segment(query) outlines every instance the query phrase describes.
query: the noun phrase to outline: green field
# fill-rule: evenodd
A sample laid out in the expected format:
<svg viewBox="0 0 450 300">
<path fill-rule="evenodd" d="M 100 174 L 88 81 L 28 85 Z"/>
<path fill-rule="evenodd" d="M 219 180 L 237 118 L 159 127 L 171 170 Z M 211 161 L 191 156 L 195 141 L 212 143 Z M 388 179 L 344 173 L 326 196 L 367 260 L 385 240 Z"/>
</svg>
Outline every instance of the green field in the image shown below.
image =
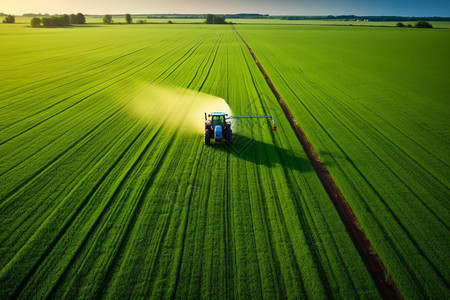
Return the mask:
<svg viewBox="0 0 450 300">
<path fill-rule="evenodd" d="M 47 29 L 26 27 L 22 24 L 0 24 L 0 35 L 9 42 L 0 45 L 0 293 L 2 298 L 84 297 L 273 298 L 379 298 L 379 294 L 338 215 L 289 124 L 246 47 L 230 26 L 191 25 L 187 24 L 103 26 Z M 448 248 L 449 240 L 449 129 L 449 30 L 262 25 L 240 25 L 236 28 L 246 38 L 324 161 L 405 298 L 425 297 L 444 298 L 449 296 Z M 216 101 L 225 98 L 235 115 L 276 115 L 278 131 L 272 132 L 269 121 L 236 123 L 235 145 L 203 146 L 203 111 L 213 109 Z"/>
<path fill-rule="evenodd" d="M 356 213 L 362 225 L 405 296 L 426 295 L 438 298 L 448 292 L 450 274 L 447 267 L 450 260 L 448 238 L 450 214 L 448 202 L 450 179 L 449 165 L 450 157 L 450 72 L 450 31 L 411 31 L 394 28 L 295 28 L 283 26 L 264 27 L 238 26 L 239 30 L 258 56 L 302 127 L 306 132 Z"/>
</svg>

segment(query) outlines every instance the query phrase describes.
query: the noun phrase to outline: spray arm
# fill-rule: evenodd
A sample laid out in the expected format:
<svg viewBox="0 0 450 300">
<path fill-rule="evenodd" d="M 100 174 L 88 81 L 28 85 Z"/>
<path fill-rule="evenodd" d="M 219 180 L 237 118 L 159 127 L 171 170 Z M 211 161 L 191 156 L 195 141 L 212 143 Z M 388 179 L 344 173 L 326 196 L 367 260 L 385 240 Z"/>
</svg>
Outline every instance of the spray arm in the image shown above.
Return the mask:
<svg viewBox="0 0 450 300">
<path fill-rule="evenodd" d="M 275 121 L 273 116 L 231 116 L 226 118 L 227 120 L 232 119 L 243 119 L 260 118 L 268 118 L 272 119 L 273 126 L 273 130 L 276 131 L 276 126 Z"/>
</svg>

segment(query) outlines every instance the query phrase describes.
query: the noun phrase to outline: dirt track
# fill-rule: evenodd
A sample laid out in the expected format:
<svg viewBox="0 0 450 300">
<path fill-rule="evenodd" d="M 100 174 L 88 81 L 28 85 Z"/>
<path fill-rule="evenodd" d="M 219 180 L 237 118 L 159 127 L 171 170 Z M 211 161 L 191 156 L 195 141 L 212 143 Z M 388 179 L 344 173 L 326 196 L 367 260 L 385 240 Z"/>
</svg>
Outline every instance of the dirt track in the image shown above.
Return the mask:
<svg viewBox="0 0 450 300">
<path fill-rule="evenodd" d="M 233 24 L 233 29 L 246 45 L 259 69 L 265 78 L 267 83 L 274 95 L 277 99 L 285 115 L 289 121 L 308 158 L 335 207 L 366 267 L 375 283 L 380 294 L 385 299 L 403 299 L 401 294 L 396 285 L 391 278 L 385 266 L 377 254 L 372 252 L 373 247 L 362 228 L 355 214 L 328 171 L 325 165 L 305 134 L 294 118 L 286 103 L 276 89 L 267 73 L 248 44 L 235 28 Z"/>
</svg>

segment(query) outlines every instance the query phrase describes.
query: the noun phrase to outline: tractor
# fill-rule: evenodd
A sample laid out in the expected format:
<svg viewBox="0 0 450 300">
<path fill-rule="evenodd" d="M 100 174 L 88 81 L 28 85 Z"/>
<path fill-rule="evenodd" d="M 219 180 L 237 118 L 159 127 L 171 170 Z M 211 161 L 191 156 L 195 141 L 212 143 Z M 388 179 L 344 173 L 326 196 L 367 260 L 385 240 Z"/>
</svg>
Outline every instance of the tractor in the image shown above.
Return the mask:
<svg viewBox="0 0 450 300">
<path fill-rule="evenodd" d="M 276 131 L 275 121 L 273 116 L 229 116 L 223 112 L 213 112 L 207 115 L 205 111 L 205 127 L 204 144 L 208 146 L 211 144 L 211 139 L 213 138 L 217 144 L 225 140 L 228 145 L 232 146 L 232 132 L 231 123 L 227 120 L 236 119 L 265 118 L 269 118 L 272 119 L 273 126 L 273 130 Z"/>
</svg>

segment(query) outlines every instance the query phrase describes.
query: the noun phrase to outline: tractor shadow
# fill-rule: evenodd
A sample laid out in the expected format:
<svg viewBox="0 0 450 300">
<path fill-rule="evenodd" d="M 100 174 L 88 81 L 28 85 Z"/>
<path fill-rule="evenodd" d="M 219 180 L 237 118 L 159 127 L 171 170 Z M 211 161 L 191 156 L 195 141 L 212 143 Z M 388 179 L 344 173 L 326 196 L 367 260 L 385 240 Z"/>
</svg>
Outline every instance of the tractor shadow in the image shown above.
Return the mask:
<svg viewBox="0 0 450 300">
<path fill-rule="evenodd" d="M 214 148 L 216 150 L 229 153 L 239 158 L 259 165 L 263 165 L 272 168 L 279 165 L 284 168 L 304 172 L 312 172 L 314 171 L 309 160 L 304 153 L 300 154 L 306 157 L 299 156 L 291 150 L 284 149 L 272 144 L 259 141 L 253 139 L 239 134 L 233 134 L 233 145 L 230 146 L 225 143 L 217 143 L 212 142 L 210 147 Z"/>
</svg>

